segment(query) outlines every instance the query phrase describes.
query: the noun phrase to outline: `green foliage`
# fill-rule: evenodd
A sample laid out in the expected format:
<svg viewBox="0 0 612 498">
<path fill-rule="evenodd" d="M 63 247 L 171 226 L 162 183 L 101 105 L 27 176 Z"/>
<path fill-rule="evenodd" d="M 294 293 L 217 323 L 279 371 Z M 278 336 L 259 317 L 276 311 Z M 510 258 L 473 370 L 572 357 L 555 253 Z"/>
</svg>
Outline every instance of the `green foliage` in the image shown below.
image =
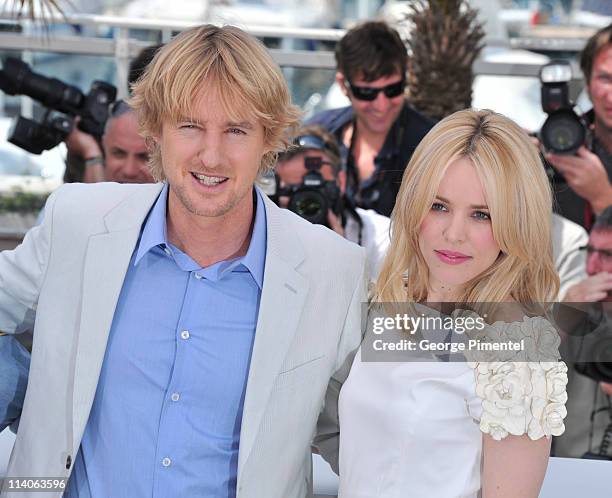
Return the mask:
<svg viewBox="0 0 612 498">
<path fill-rule="evenodd" d="M 12 193 L 0 193 L 0 213 L 15 212 L 24 214 L 27 213 L 38 213 L 43 207 L 49 194 L 47 193 L 43 194 L 17 191 Z"/>
</svg>

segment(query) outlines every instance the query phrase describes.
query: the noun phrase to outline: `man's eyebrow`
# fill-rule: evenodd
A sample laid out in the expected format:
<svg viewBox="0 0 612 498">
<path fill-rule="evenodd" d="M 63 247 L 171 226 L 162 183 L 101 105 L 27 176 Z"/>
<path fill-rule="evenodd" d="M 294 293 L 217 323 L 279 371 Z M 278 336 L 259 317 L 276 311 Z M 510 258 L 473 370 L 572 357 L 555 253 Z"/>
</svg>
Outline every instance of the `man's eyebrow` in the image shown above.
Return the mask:
<svg viewBox="0 0 612 498">
<path fill-rule="evenodd" d="M 243 120 L 245 121 L 228 121 L 226 124 L 227 127 L 237 127 L 251 130 L 255 126 L 249 121 Z M 200 125 L 203 123 L 196 118 L 190 117 L 180 116 L 177 122 L 180 123 L 191 123 Z"/>
<path fill-rule="evenodd" d="M 470 208 L 474 209 L 485 210 L 489 210 L 488 206 L 484 205 L 470 205 Z M 436 194 L 436 199 L 437 199 L 447 204 L 451 205 L 453 203 L 447 199 L 441 196 L 437 195 Z"/>
<path fill-rule="evenodd" d="M 253 129 L 253 124 L 248 121 L 234 122 L 232 121 L 227 123 L 227 126 L 231 127 L 235 127 L 249 129 L 249 130 Z"/>
</svg>

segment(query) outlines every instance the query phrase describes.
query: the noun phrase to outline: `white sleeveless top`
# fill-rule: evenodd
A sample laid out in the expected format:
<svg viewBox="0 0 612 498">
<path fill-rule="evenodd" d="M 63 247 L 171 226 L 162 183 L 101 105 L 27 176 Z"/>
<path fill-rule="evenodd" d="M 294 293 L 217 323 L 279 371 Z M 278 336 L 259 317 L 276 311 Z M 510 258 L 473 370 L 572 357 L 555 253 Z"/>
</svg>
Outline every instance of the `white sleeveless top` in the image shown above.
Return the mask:
<svg viewBox="0 0 612 498">
<path fill-rule="evenodd" d="M 474 498 L 479 495 L 482 445 L 482 433 L 489 433 L 495 440 L 511 435 L 529 434 L 531 439 L 560 434 L 564 431 L 567 374 L 567 366 L 562 362 L 500 362 L 478 363 L 427 361 L 401 362 L 363 362 L 359 351 L 356 356 L 349 375 L 341 391 L 339 400 L 340 440 L 339 470 L 340 476 L 339 498 Z M 532 331 L 551 325 L 542 318 L 535 317 L 513 324 Z M 490 327 L 502 328 L 509 325 L 498 322 Z"/>
</svg>

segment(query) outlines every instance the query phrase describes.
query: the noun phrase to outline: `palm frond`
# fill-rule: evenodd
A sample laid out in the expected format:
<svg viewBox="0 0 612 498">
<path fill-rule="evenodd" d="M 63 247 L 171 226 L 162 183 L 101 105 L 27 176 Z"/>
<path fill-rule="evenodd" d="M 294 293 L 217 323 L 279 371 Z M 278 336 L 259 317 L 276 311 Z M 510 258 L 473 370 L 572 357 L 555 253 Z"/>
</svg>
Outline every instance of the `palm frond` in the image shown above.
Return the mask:
<svg viewBox="0 0 612 498">
<path fill-rule="evenodd" d="M 407 43 L 409 52 L 408 81 L 410 100 L 417 109 L 436 119 L 440 119 L 454 112 L 471 106 L 473 76 L 472 65 L 483 47 L 484 31 L 477 18 L 477 11 L 470 7 L 466 0 L 419 0 L 411 5 L 411 9 L 406 18 L 412 26 L 411 35 Z"/>
<path fill-rule="evenodd" d="M 3 12 L 8 13 L 13 17 L 17 19 L 21 19 L 27 16 L 30 19 L 34 20 L 38 17 L 45 26 L 57 13 L 65 18 L 65 13 L 61 5 L 59 0 L 11 0 L 5 0 L 4 5 Z M 7 9 L 7 4 L 11 4 Z M 63 3 L 71 3 L 66 1 Z"/>
</svg>

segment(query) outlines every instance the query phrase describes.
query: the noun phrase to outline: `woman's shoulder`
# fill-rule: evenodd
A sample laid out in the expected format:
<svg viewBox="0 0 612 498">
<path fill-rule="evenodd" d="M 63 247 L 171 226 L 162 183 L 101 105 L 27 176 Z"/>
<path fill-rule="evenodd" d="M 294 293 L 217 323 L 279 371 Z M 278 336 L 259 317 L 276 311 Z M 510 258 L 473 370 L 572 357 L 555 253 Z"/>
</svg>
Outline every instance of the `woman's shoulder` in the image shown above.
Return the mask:
<svg viewBox="0 0 612 498">
<path fill-rule="evenodd" d="M 476 395 L 482 399 L 482 413 L 480 421 L 480 430 L 489 435 L 498 441 L 510 435 L 520 436 L 526 434 L 534 440 L 546 437 L 561 435 L 565 429 L 563 421 L 567 414 L 565 404 L 567 400 L 567 366 L 561 361 L 554 362 L 480 362 L 473 365 L 475 369 Z"/>
<path fill-rule="evenodd" d="M 482 414 L 480 420 L 480 430 L 499 441 L 509 435 L 520 436 L 526 434 L 533 440 L 562 434 L 565 428 L 563 420 L 567 414 L 566 407 L 567 366 L 559 357 L 560 336 L 553 324 L 544 316 L 526 314 L 524 307 L 510 301 L 508 306 L 501 307 L 495 315 L 495 320 L 479 333 L 479 340 L 494 345 L 513 344 L 517 347 L 510 350 L 492 347 L 483 353 L 473 353 L 469 364 L 474 369 L 476 394 L 482 401 Z"/>
</svg>

